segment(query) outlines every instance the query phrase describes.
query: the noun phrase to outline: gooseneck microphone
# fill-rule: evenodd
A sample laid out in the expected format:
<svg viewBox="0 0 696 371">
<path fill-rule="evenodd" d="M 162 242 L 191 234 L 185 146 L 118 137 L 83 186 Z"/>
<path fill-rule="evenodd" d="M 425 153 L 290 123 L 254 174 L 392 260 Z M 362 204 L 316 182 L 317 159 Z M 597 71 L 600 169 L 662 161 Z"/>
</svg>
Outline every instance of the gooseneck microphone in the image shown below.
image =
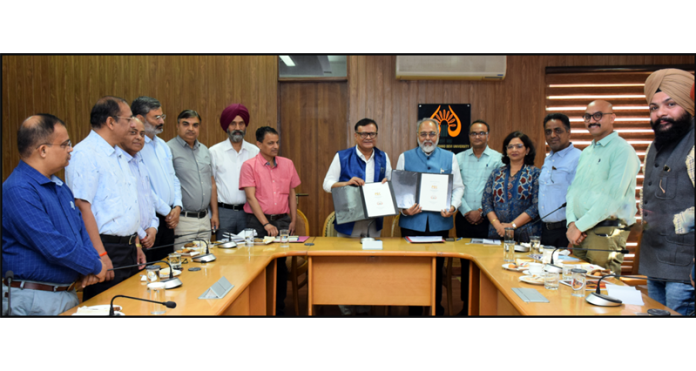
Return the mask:
<svg viewBox="0 0 696 371">
<path fill-rule="evenodd" d="M 542 220 L 548 216 L 565 207 L 566 207 L 567 203 L 565 201 L 563 204 L 549 213 L 541 217 L 534 218 L 530 223 L 533 222 L 535 222 L 537 219 Z"/>
<path fill-rule="evenodd" d="M 117 295 L 112 298 L 110 305 L 109 316 L 115 316 L 114 308 L 113 304 L 115 299 L 121 297 L 130 299 L 135 300 L 160 304 L 172 309 L 176 307 L 176 303 L 172 301 L 162 302 L 145 299 L 128 296 L 122 295 Z"/>
<path fill-rule="evenodd" d="M 598 281 L 596 291 L 591 293 L 587 296 L 585 300 L 589 303 L 593 305 L 607 307 L 621 306 L 622 302 L 621 300 L 600 293 L 601 286 L 601 282 L 604 278 L 611 277 L 617 277 L 620 275 L 614 274 L 610 274 L 601 277 Z"/>
</svg>

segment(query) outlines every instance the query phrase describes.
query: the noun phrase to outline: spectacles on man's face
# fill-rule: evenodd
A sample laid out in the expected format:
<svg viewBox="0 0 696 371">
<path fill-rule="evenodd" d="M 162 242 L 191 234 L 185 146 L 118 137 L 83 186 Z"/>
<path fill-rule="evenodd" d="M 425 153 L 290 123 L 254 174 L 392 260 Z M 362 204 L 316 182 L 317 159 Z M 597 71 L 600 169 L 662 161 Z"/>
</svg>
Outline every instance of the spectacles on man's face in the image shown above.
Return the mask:
<svg viewBox="0 0 696 371">
<path fill-rule="evenodd" d="M 470 131 L 469 136 L 474 137 L 484 137 L 489 133 L 485 132 L 471 132 Z"/>
<path fill-rule="evenodd" d="M 63 149 L 67 149 L 68 147 L 72 147 L 72 143 L 70 139 L 67 140 L 60 144 L 60 147 Z M 43 145 L 49 146 L 49 147 L 53 145 L 53 143 L 42 143 L 36 147 L 36 149 L 40 148 Z"/>
<path fill-rule="evenodd" d="M 507 146 L 507 149 L 510 150 L 516 149 L 514 148 L 520 149 L 524 148 L 524 144 L 520 143 L 521 144 L 511 144 Z"/>
<path fill-rule="evenodd" d="M 596 122 L 597 121 L 600 121 L 604 115 L 614 114 L 613 112 L 609 112 L 605 113 L 601 112 L 596 112 L 592 114 L 587 113 L 582 116 L 583 120 L 586 122 L 590 122 L 591 118 L 594 118 Z"/>
<path fill-rule="evenodd" d="M 158 115 L 154 116 L 154 119 L 158 121 L 158 120 L 162 119 L 164 121 L 166 118 L 166 114 L 162 114 L 164 115 Z"/>
<path fill-rule="evenodd" d="M 127 119 L 129 124 L 133 122 L 136 118 L 135 116 L 125 117 L 127 116 L 116 116 L 117 120 L 121 120 L 119 119 L 123 118 Z"/>
<path fill-rule="evenodd" d="M 375 138 L 378 134 L 377 132 L 356 132 L 357 135 L 359 135 L 361 139 L 371 138 Z"/>
<path fill-rule="evenodd" d="M 428 137 L 433 137 L 433 138 L 438 136 L 438 133 L 433 131 L 429 132 L 421 132 L 420 131 L 419 136 L 424 139 Z"/>
</svg>

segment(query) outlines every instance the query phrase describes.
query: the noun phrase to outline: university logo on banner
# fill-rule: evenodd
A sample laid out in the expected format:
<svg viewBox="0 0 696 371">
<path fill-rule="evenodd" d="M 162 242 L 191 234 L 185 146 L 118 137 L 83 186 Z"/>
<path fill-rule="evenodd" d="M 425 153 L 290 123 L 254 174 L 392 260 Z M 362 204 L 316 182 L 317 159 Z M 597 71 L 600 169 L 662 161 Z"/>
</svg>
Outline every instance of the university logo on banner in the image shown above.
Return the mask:
<svg viewBox="0 0 696 371">
<path fill-rule="evenodd" d="M 439 122 L 440 130 L 440 136 L 438 146 L 443 149 L 448 150 L 456 154 L 462 152 L 470 147 L 469 138 L 469 128 L 471 120 L 471 104 L 418 104 L 418 120 L 425 118 L 432 118 Z"/>
</svg>

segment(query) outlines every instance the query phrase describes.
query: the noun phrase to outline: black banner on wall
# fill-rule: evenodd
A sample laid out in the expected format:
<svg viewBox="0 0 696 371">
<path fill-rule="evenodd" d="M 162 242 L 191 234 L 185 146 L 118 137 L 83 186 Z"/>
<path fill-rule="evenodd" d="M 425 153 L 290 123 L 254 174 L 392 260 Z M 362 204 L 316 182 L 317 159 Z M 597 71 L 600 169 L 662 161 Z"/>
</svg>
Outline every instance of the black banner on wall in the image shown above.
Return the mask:
<svg viewBox="0 0 696 371">
<path fill-rule="evenodd" d="M 440 123 L 440 135 L 438 147 L 448 150 L 456 154 L 462 152 L 470 147 L 469 138 L 469 128 L 471 120 L 471 104 L 418 104 L 418 120 L 425 118 L 432 118 Z"/>
</svg>

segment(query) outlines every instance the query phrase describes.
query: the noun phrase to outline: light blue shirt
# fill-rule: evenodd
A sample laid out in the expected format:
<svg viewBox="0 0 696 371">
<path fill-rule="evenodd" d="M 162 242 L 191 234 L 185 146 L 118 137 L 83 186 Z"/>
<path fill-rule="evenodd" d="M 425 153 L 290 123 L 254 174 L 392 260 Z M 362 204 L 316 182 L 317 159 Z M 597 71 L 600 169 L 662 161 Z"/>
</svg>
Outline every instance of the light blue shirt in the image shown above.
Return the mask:
<svg viewBox="0 0 696 371">
<path fill-rule="evenodd" d="M 539 182 L 539 201 L 538 206 L 540 218 L 546 216 L 542 221 L 546 223 L 552 223 L 566 220 L 566 212 L 564 207 L 547 216 L 547 214 L 561 206 L 565 202 L 568 189 L 574 179 L 579 159 L 582 151 L 576 148 L 570 143 L 569 147 L 557 152 L 552 152 L 546 157 L 542 167 Z"/>
<path fill-rule="evenodd" d="M 155 207 L 157 213 L 164 216 L 168 215 L 172 207 L 178 206 L 182 208 L 182 199 L 180 183 L 178 178 L 176 177 L 173 165 L 173 158 L 170 147 L 161 139 L 155 136 L 153 141 L 146 134 L 145 139 L 145 144 L 140 153 L 150 176 L 151 185 L 157 197 Z"/>
<path fill-rule="evenodd" d="M 496 151 L 487 146 L 479 158 L 475 156 L 472 149 L 467 150 L 456 155 L 459 166 L 464 187 L 464 192 L 459 210 L 463 216 L 470 211 L 478 209 L 482 207 L 482 197 L 486 183 L 491 173 L 502 165 L 502 155 Z"/>
<path fill-rule="evenodd" d="M 140 226 L 137 232 L 139 237 L 142 239 L 146 237 L 146 230 L 150 228 L 158 229 L 159 223 L 159 219 L 156 215 L 155 208 L 155 203 L 156 195 L 150 185 L 149 175 L 143 161 L 142 157 L 139 152 L 133 157 L 129 154 L 117 146 L 115 150 L 124 157 L 128 163 L 131 171 L 135 178 L 137 186 L 137 191 L 140 214 Z"/>
<path fill-rule="evenodd" d="M 90 131 L 89 135 L 82 141 L 74 147 L 69 164 L 65 170 L 66 182 L 76 198 L 89 202 L 98 227 L 99 233 L 120 236 L 128 236 L 136 233 L 140 222 L 136 183 L 125 159 L 96 132 Z"/>
<path fill-rule="evenodd" d="M 580 231 L 584 232 L 592 228 L 600 222 L 610 218 L 615 218 L 623 221 L 628 225 L 633 225 L 635 221 L 635 215 L 637 210 L 635 194 L 636 186 L 636 176 L 640 168 L 640 161 L 633 147 L 615 131 L 599 141 L 592 140 L 592 144 L 582 151 L 578 164 L 576 176 L 568 191 L 566 198 L 567 204 L 566 213 L 567 225 L 573 222 Z"/>
</svg>

